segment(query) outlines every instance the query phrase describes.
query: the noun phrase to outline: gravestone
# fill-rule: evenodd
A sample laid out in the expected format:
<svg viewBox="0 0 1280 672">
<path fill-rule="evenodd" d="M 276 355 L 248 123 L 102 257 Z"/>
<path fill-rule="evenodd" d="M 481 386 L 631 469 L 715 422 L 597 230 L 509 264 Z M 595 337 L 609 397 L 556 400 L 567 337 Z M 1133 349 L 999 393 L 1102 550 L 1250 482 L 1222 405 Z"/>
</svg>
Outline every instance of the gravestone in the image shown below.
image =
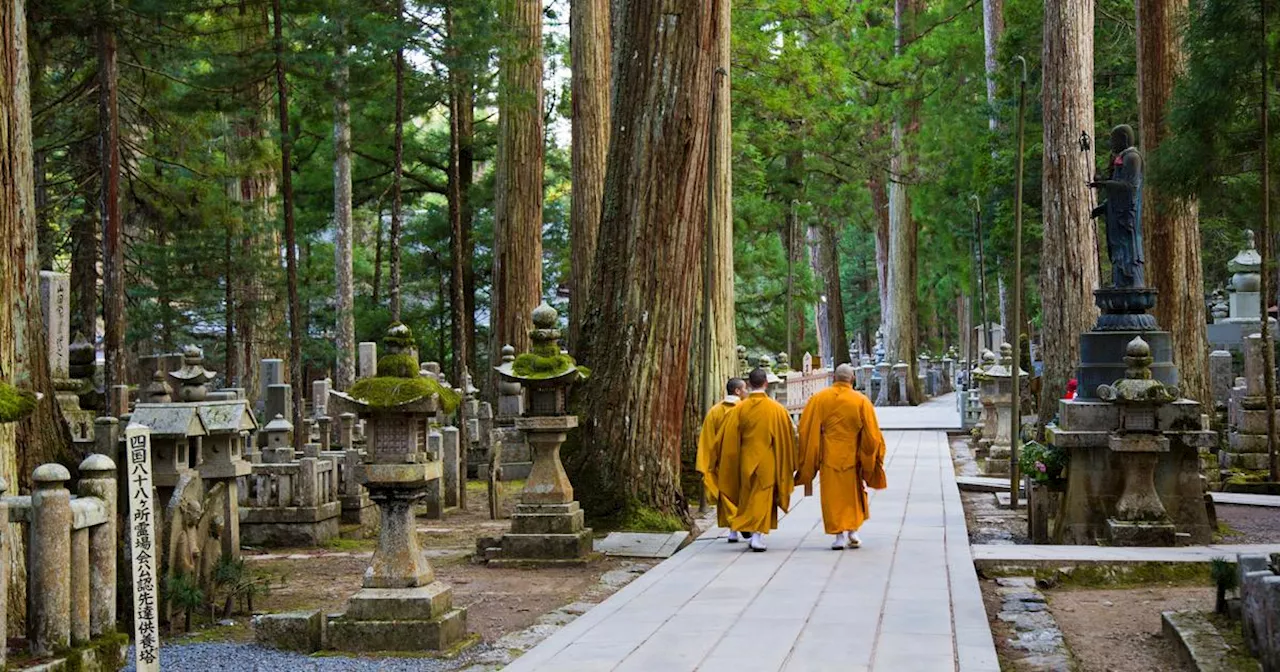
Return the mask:
<svg viewBox="0 0 1280 672">
<path fill-rule="evenodd" d="M 377 344 L 374 342 L 362 342 L 357 345 L 358 351 L 358 357 L 357 378 L 364 378 L 376 376 L 377 357 Z"/>
<path fill-rule="evenodd" d="M 292 398 L 292 390 L 289 384 L 273 384 L 266 387 L 265 404 L 265 417 L 272 418 L 279 416 L 289 419 L 293 419 Z"/>
<path fill-rule="evenodd" d="M 49 271 L 41 271 L 39 281 L 42 315 L 44 320 L 46 343 L 51 369 L 51 376 L 55 379 L 69 379 L 69 353 L 70 341 L 69 314 L 70 288 L 68 275 Z"/>
<path fill-rule="evenodd" d="M 1224 350 L 1215 350 L 1209 354 L 1209 370 L 1211 393 L 1215 408 L 1225 409 L 1229 400 L 1233 380 L 1232 359 L 1231 352 Z"/>
<path fill-rule="evenodd" d="M 260 363 L 260 381 L 259 404 L 264 404 L 267 398 L 270 386 L 277 385 L 285 383 L 284 374 L 284 361 L 280 359 L 263 359 Z"/>
<path fill-rule="evenodd" d="M 327 416 L 327 402 L 331 384 L 328 379 L 314 380 L 312 386 L 312 416 L 316 418 Z"/>
</svg>

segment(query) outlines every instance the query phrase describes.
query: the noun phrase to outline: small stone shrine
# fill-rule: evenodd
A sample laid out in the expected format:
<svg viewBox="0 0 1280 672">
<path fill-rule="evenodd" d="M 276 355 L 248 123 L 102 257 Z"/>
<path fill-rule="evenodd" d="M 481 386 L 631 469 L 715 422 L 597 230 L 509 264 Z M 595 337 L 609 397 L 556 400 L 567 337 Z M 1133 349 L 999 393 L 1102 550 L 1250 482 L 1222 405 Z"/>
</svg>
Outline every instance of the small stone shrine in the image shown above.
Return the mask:
<svg viewBox="0 0 1280 672">
<path fill-rule="evenodd" d="M 1265 387 L 1263 379 L 1265 368 L 1262 337 L 1256 333 L 1243 338 L 1244 369 L 1243 386 L 1233 388 L 1229 400 L 1228 425 L 1228 443 L 1218 452 L 1219 468 L 1223 470 L 1265 470 L 1269 468 L 1268 459 L 1266 403 Z M 1280 420 L 1280 403 L 1277 403 L 1277 419 Z"/>
<path fill-rule="evenodd" d="M 583 561 L 592 555 L 592 533 L 584 524 L 584 513 L 573 495 L 573 488 L 563 468 L 559 451 L 568 431 L 577 426 L 577 417 L 566 412 L 566 398 L 572 385 L 585 378 L 585 373 L 577 367 L 572 357 L 560 350 L 557 312 L 544 302 L 533 311 L 532 350 L 497 369 L 503 380 L 518 381 L 529 393 L 529 406 L 524 415 L 515 419 L 515 428 L 524 432 L 533 454 L 533 466 L 513 516 L 511 532 L 497 540 L 481 539 L 477 542 L 478 555 L 491 563 L 538 561 L 547 562 Z"/>
<path fill-rule="evenodd" d="M 428 459 L 426 437 L 429 419 L 443 408 L 451 412 L 458 402 L 456 395 L 432 379 L 421 377 L 412 351 L 413 337 L 408 328 L 398 322 L 389 329 L 384 341 L 389 353 L 379 358 L 376 377 L 358 379 L 347 394 L 330 391 L 330 412 L 356 412 L 367 420 L 368 443 L 364 463 L 358 466 L 358 475 L 378 509 L 381 522 L 376 550 L 364 577 L 363 588 L 350 598 L 347 611 L 327 622 L 324 647 L 347 651 L 403 651 L 448 649 L 466 637 L 466 610 L 453 608 L 451 587 L 435 579 L 434 572 L 419 543 L 414 516 L 415 504 L 426 495 L 429 481 L 441 479 L 441 462 Z"/>
<path fill-rule="evenodd" d="M 1247 240 L 1245 249 L 1241 250 L 1228 264 L 1228 271 L 1232 274 L 1225 316 L 1219 301 L 1211 311 L 1215 321 L 1206 327 L 1206 335 L 1211 349 L 1240 352 L 1245 337 L 1259 332 L 1262 318 L 1261 279 L 1261 257 L 1255 247 L 1255 234 L 1251 229 L 1245 229 Z M 1271 320 L 1271 326 L 1275 327 L 1275 320 Z"/>
</svg>

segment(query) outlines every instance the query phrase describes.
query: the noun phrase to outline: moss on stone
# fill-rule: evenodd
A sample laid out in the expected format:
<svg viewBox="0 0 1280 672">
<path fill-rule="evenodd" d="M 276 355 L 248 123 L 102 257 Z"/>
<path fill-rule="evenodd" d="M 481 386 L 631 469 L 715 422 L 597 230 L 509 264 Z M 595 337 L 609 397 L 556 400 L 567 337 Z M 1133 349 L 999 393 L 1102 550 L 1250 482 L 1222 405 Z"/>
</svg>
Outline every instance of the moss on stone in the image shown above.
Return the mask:
<svg viewBox="0 0 1280 672">
<path fill-rule="evenodd" d="M 393 377 L 381 376 L 359 379 L 350 390 L 349 395 L 375 408 L 388 408 L 408 403 L 434 395 L 439 396 L 441 406 L 445 412 L 451 413 L 456 409 L 460 401 L 459 395 L 431 378 L 423 377 Z M 378 366 L 381 373 L 381 360 Z"/>
<path fill-rule="evenodd" d="M 409 327 L 400 322 L 395 322 L 389 326 L 386 333 L 383 338 L 383 343 L 390 348 L 404 351 L 413 348 L 415 344 L 413 333 Z"/>
<path fill-rule="evenodd" d="M 33 392 L 18 389 L 4 381 L 0 381 L 0 423 L 6 423 L 15 422 L 29 414 L 36 408 L 37 401 L 36 396 Z"/>
<path fill-rule="evenodd" d="M 405 353 L 395 353 L 380 357 L 377 364 L 377 377 L 416 378 L 419 374 L 419 366 L 412 354 Z"/>
</svg>

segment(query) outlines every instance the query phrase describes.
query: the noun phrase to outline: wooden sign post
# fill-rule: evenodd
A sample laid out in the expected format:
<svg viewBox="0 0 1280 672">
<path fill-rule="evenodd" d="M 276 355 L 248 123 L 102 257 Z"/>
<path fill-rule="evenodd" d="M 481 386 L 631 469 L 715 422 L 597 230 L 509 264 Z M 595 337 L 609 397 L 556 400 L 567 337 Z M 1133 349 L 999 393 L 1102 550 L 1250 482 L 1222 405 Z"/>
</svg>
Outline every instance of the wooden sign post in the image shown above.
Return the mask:
<svg viewBox="0 0 1280 672">
<path fill-rule="evenodd" d="M 156 576 L 155 528 L 154 515 L 150 429 L 144 425 L 130 424 L 126 430 L 130 534 L 126 538 L 130 541 L 133 577 L 135 665 L 138 672 L 159 672 L 160 646 L 158 600 L 158 586 Z"/>
</svg>

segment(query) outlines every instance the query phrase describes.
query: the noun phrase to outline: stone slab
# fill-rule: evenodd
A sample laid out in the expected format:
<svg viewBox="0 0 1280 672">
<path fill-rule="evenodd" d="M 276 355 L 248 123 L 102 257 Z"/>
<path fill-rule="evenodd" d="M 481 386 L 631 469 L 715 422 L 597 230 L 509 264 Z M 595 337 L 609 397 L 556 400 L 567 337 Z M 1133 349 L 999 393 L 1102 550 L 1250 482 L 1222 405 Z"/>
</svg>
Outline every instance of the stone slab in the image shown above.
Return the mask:
<svg viewBox="0 0 1280 672">
<path fill-rule="evenodd" d="M 511 533 L 503 535 L 501 543 L 501 557 L 509 559 L 549 560 L 582 558 L 592 554 L 592 534 L 589 528 L 573 534 L 519 534 Z"/>
<path fill-rule="evenodd" d="M 1216 558 L 1232 558 L 1240 554 L 1267 554 L 1280 552 L 1280 544 L 1220 544 L 1193 546 L 1150 548 L 1127 548 L 1091 545 L 1009 545 L 977 544 L 970 547 L 974 563 L 980 569 L 994 569 L 1003 567 L 1054 568 L 1066 566 L 1109 564 L 1176 563 L 1207 563 Z"/>
<path fill-rule="evenodd" d="M 439 651 L 450 649 L 466 638 L 466 609 L 455 609 L 434 620 L 363 621 L 342 617 L 329 620 L 327 648 L 334 650 L 356 652 Z"/>
<path fill-rule="evenodd" d="M 273 614 L 266 614 L 254 617 L 251 623 L 256 643 L 265 647 L 305 653 L 312 653 L 318 651 L 323 647 L 325 620 L 324 614 L 320 611 L 296 611 Z"/>
<path fill-rule="evenodd" d="M 425 586 L 410 588 L 363 588 L 349 599 L 346 615 L 348 619 L 371 621 L 404 620 L 433 620 L 452 610 L 452 588 L 440 581 L 435 581 Z"/>
<path fill-rule="evenodd" d="M 654 533 L 612 532 L 603 539 L 596 540 L 594 545 L 595 551 L 609 556 L 620 557 L 655 558 L 667 558 L 674 554 L 689 535 L 687 530 L 673 533 Z"/>
</svg>

